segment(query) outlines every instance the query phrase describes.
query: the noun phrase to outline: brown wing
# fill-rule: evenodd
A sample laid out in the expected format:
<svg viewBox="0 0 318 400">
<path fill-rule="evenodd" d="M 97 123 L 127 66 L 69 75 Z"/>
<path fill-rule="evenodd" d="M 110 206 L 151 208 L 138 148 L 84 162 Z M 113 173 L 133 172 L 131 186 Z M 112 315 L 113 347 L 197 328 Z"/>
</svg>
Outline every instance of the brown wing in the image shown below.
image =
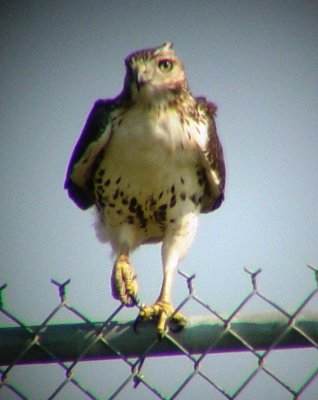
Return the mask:
<svg viewBox="0 0 318 400">
<path fill-rule="evenodd" d="M 204 97 L 197 97 L 198 106 L 204 110 L 208 123 L 208 137 L 205 149 L 201 149 L 202 161 L 205 174 L 205 194 L 202 203 L 201 212 L 205 213 L 213 211 L 220 207 L 224 199 L 224 193 L 226 177 L 226 172 L 222 146 L 219 139 L 215 123 L 216 107 L 213 103 L 208 102 Z"/>
<path fill-rule="evenodd" d="M 69 197 L 82 209 L 87 209 L 93 205 L 94 201 L 91 189 L 91 181 L 92 175 L 97 158 L 109 140 L 111 135 L 111 113 L 116 105 L 115 100 L 98 100 L 94 105 L 89 115 L 83 130 L 76 144 L 70 159 L 67 171 L 64 188 L 68 190 Z"/>
</svg>

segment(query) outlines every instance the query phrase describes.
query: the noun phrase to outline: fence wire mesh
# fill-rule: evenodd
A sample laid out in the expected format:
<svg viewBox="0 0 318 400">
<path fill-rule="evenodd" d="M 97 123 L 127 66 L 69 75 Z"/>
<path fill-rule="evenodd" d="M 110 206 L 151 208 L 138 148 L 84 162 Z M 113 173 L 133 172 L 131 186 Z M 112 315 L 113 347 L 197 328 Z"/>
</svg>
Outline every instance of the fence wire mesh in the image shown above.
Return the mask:
<svg viewBox="0 0 318 400">
<path fill-rule="evenodd" d="M 0 313 L 8 323 L 0 329 L 0 362 L 1 366 L 0 399 L 34 399 L 30 386 L 36 384 L 41 387 L 36 399 L 124 399 L 137 398 L 182 399 L 193 398 L 230 399 L 318 399 L 318 310 L 311 308 L 313 300 L 317 301 L 318 270 L 309 265 L 312 271 L 314 286 L 293 312 L 289 312 L 261 293 L 258 284 L 260 269 L 255 272 L 246 271 L 251 281 L 251 290 L 227 317 L 223 316 L 200 298 L 194 287 L 195 276 L 180 272 L 187 286 L 188 294 L 175 310 L 180 312 L 190 303 L 194 303 L 205 312 L 206 316 L 191 318 L 186 326 L 180 333 L 168 328 L 160 339 L 152 323 L 143 323 L 134 328 L 134 321 L 119 322 L 123 306 L 119 306 L 104 322 L 94 322 L 70 304 L 66 291 L 71 280 L 62 283 L 52 280 L 58 291 L 59 302 L 40 325 L 30 327 L 10 312 L 4 301 L 6 285 L 0 286 Z M 255 297 L 271 309 L 271 313 L 252 315 L 243 312 L 246 307 Z M 79 324 L 52 324 L 52 319 L 63 310 L 78 318 Z M 306 368 L 300 368 L 299 348 L 306 349 Z M 37 365 L 41 367 L 35 382 L 31 369 Z M 225 369 L 239 373 L 239 382 L 232 372 L 225 374 Z M 283 357 L 282 353 L 295 353 L 294 358 Z M 276 367 L 287 362 L 283 370 Z M 263 390 L 267 390 L 265 397 L 259 396 Z M 219 355 L 228 354 L 222 361 Z M 116 362 L 116 368 L 108 367 Z M 274 363 L 277 352 L 280 356 Z M 90 368 L 82 367 L 89 364 Z"/>
</svg>

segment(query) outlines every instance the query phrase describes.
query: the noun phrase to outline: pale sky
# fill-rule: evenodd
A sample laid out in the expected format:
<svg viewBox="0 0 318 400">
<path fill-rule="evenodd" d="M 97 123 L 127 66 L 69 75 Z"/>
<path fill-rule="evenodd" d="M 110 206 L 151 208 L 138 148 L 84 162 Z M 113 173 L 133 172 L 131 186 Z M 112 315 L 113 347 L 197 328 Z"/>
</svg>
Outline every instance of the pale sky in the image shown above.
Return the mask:
<svg viewBox="0 0 318 400">
<path fill-rule="evenodd" d="M 0 143 L 1 259 L 0 284 L 7 283 L 4 305 L 27 324 L 40 324 L 58 302 L 57 290 L 50 283 L 51 278 L 61 281 L 72 278 L 68 293 L 71 304 L 95 321 L 104 320 L 119 304 L 110 295 L 109 280 L 112 264 L 108 247 L 97 242 L 93 227 L 95 213 L 80 211 L 62 189 L 69 157 L 95 99 L 115 97 L 121 89 L 124 77 L 124 58 L 133 50 L 157 46 L 169 40 L 173 41 L 176 52 L 184 62 L 192 92 L 196 95 L 204 95 L 218 105 L 217 127 L 224 149 L 227 167 L 226 201 L 218 211 L 201 217 L 196 238 L 190 251 L 180 268 L 190 274 L 196 273 L 195 286 L 200 297 L 222 314 L 228 315 L 252 289 L 244 268 L 263 270 L 259 278 L 260 291 L 291 313 L 314 287 L 313 274 L 306 268 L 307 262 L 318 266 L 318 112 L 318 2 L 309 1 L 133 1 L 2 2 L 1 23 L 1 118 Z M 145 303 L 152 303 L 157 297 L 161 282 L 160 247 L 148 246 L 137 251 L 133 258 L 139 281 L 140 295 Z M 54 385 L 46 382 L 47 371 L 53 376 L 59 367 L 18 367 L 16 382 L 33 399 L 45 399 Z M 94 370 L 94 378 L 86 384 L 106 399 L 110 393 L 97 382 L 111 368 L 123 381 L 130 371 L 117 363 L 85 363 L 86 371 Z M 153 361 L 164 383 L 166 379 L 164 371 L 173 376 L 180 363 L 167 358 Z M 258 400 L 268 399 L 268 389 L 272 399 L 290 399 L 286 393 L 269 384 L 263 394 L 260 388 Z M 235 374 L 228 365 L 237 363 L 235 355 L 226 355 L 223 360 L 215 359 L 222 366 L 223 378 Z M 176 277 L 174 299 L 177 305 L 186 295 L 186 286 L 182 277 Z M 297 358 L 297 368 L 318 364 L 318 354 Z M 180 398 L 187 399 L 207 395 L 199 385 L 193 385 Z M 269 311 L 261 304 L 253 301 L 245 311 Z M 134 399 L 155 398 L 150 393 L 134 390 Z M 66 312 L 51 322 L 74 321 Z M 78 399 L 70 389 L 57 398 Z M 120 318 L 135 318 L 137 310 L 128 310 Z M 187 311 L 191 315 L 205 311 L 190 307 Z M 251 399 L 246 391 L 239 399 Z M 0 317 L 0 325 L 8 324 L 7 320 Z M 167 394 L 177 385 L 172 381 Z M 304 399 L 313 400 L 311 391 Z M 317 307 L 317 299 L 310 307 Z"/>
</svg>

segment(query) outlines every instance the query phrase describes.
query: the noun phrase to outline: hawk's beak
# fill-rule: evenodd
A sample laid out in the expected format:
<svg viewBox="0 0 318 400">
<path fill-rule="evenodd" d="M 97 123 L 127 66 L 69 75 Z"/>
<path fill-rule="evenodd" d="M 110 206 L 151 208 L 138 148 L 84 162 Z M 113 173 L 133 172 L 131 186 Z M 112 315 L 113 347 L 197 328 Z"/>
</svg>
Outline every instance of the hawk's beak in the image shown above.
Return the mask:
<svg viewBox="0 0 318 400">
<path fill-rule="evenodd" d="M 146 76 L 147 71 L 137 71 L 139 70 L 135 71 L 134 77 L 136 85 L 138 92 L 140 92 L 141 87 L 145 85 L 148 81 L 147 77 Z"/>
<path fill-rule="evenodd" d="M 139 93 L 140 91 L 141 84 L 138 78 L 138 76 L 136 76 L 135 81 L 137 90 L 138 90 Z"/>
</svg>

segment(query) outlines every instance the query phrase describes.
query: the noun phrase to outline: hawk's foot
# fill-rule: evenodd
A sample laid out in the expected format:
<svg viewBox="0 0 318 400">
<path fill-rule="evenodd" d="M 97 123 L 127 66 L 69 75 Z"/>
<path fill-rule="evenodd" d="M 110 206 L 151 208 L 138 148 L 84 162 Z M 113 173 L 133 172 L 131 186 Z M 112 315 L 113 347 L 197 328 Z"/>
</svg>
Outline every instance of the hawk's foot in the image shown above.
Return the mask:
<svg viewBox="0 0 318 400">
<path fill-rule="evenodd" d="M 153 320 L 157 321 L 157 329 L 159 336 L 162 336 L 165 331 L 167 326 L 167 322 L 171 322 L 174 331 L 180 331 L 185 327 L 186 323 L 186 318 L 180 313 L 175 311 L 171 304 L 161 301 L 157 301 L 154 305 L 150 306 L 144 306 L 140 308 L 139 314 L 136 322 L 143 321 Z"/>
<path fill-rule="evenodd" d="M 135 274 L 132 265 L 131 265 L 128 257 L 122 254 L 117 260 L 114 265 L 112 273 L 111 280 L 112 294 L 114 298 L 120 300 L 125 306 L 130 307 L 136 305 L 137 301 L 137 292 L 138 288 Z"/>
</svg>

